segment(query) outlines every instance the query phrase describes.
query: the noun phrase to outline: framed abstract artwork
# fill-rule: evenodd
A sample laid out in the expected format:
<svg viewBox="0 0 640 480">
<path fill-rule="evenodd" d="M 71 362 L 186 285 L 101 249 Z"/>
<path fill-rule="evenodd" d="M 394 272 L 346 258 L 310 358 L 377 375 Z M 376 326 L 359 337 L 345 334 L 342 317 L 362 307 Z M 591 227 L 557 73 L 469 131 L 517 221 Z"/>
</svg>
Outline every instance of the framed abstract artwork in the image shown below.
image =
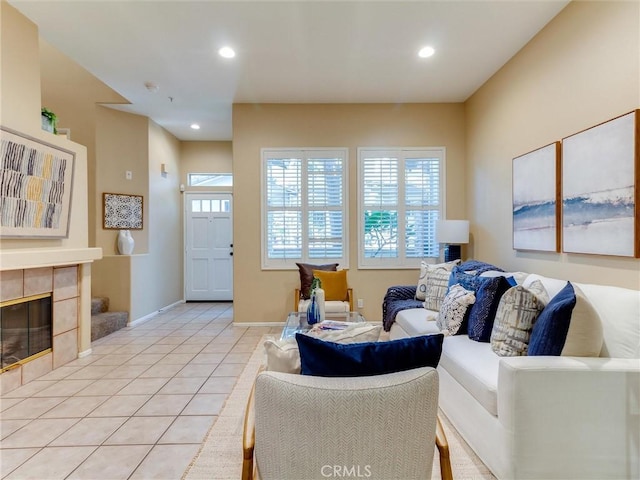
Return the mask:
<svg viewBox="0 0 640 480">
<path fill-rule="evenodd" d="M 558 227 L 558 222 L 560 211 L 560 195 L 559 191 L 560 173 L 560 142 L 556 142 L 513 159 L 512 167 L 513 203 L 513 248 L 517 250 L 529 250 L 557 252 L 560 246 L 560 231 Z"/>
<path fill-rule="evenodd" d="M 0 127 L 0 237 L 42 238 L 68 238 L 71 208 L 75 156 L 73 152 L 5 127 Z"/>
<path fill-rule="evenodd" d="M 638 180 L 640 167 L 639 152 L 639 109 L 562 139 L 562 206 L 563 252 L 635 257 L 640 256 L 640 248 L 638 234 L 640 217 L 636 205 L 638 201 Z"/>
<path fill-rule="evenodd" d="M 127 194 L 103 193 L 103 209 L 104 229 L 143 229 L 143 196 Z"/>
</svg>

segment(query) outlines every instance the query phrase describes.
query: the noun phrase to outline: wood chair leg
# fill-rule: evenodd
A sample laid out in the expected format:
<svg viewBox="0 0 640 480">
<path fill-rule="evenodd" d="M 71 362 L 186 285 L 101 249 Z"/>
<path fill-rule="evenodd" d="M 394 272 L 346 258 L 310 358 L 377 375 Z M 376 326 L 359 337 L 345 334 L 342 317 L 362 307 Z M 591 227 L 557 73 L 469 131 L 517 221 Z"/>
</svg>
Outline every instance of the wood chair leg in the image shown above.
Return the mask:
<svg viewBox="0 0 640 480">
<path fill-rule="evenodd" d="M 242 480 L 250 480 L 254 479 L 254 458 L 255 436 L 255 416 L 254 399 L 255 381 L 251 391 L 247 403 L 245 414 L 243 433 L 243 451 Z"/>
<path fill-rule="evenodd" d="M 439 453 L 441 476 L 442 480 L 453 480 L 453 475 L 450 460 L 449 445 L 443 428 L 439 416 L 437 417 L 436 434 L 436 443 Z"/>
</svg>

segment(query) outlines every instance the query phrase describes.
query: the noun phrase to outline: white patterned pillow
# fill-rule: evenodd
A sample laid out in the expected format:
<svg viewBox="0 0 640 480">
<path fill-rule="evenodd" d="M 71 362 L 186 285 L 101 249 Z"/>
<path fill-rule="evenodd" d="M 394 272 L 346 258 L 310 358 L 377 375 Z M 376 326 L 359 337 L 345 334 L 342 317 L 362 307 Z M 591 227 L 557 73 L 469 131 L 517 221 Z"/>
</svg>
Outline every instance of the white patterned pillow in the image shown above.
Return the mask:
<svg viewBox="0 0 640 480">
<path fill-rule="evenodd" d="M 528 289 L 518 285 L 507 290 L 502 296 L 496 313 L 490 340 L 492 349 L 498 356 L 522 356 L 527 354 L 529 340 L 534 323 L 548 302 L 549 298 L 541 281 L 537 280 L 530 285 Z"/>
<path fill-rule="evenodd" d="M 475 295 L 473 291 L 467 290 L 459 284 L 455 284 L 450 288 L 449 292 L 445 297 L 442 303 L 436 323 L 439 330 L 447 335 L 456 335 L 462 324 L 468 307 L 475 302 Z"/>
<path fill-rule="evenodd" d="M 457 265 L 460 263 L 460 259 L 454 261 L 437 264 L 429 264 L 424 261 L 421 262 L 420 274 L 419 276 L 415 299 L 424 301 L 426 299 L 427 285 L 429 273 L 431 273 L 439 269 L 443 269 L 449 272 Z M 432 310 L 439 310 L 436 308 Z"/>
<path fill-rule="evenodd" d="M 448 290 L 448 285 L 451 272 L 443 268 L 438 268 L 427 272 L 424 308 L 435 311 L 439 311 Z"/>
</svg>

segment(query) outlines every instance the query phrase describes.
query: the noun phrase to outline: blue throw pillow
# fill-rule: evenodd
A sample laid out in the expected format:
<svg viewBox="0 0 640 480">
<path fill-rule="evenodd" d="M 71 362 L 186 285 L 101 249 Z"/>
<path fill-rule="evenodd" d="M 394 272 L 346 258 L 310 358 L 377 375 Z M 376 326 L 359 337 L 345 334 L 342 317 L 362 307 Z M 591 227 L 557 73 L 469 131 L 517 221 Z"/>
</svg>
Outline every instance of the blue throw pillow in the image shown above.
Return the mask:
<svg viewBox="0 0 640 480">
<path fill-rule="evenodd" d="M 477 277 L 476 301 L 470 308 L 468 322 L 468 334 L 470 339 L 480 342 L 489 342 L 491 335 L 496 312 L 502 296 L 511 286 L 508 280 L 502 276 L 497 277 Z"/>
<path fill-rule="evenodd" d="M 576 302 L 575 290 L 569 281 L 566 286 L 556 295 L 553 297 L 538 317 L 533 327 L 528 347 L 527 355 L 532 356 L 540 356 L 545 355 L 556 356 L 560 356 L 565 343 L 571 319 L 572 312 Z"/>
<path fill-rule="evenodd" d="M 449 280 L 449 288 L 456 284 L 460 284 L 464 289 L 476 292 L 482 283 L 484 281 L 488 279 L 488 277 L 481 277 L 474 273 L 468 273 L 461 271 L 457 271 L 454 269 L 451 274 Z"/>
<path fill-rule="evenodd" d="M 303 334 L 297 332 L 296 336 L 301 360 L 301 374 L 308 375 L 330 377 L 346 377 L 379 375 L 426 366 L 437 367 L 441 354 L 444 335 L 440 334 L 429 335 L 389 341 L 343 344 L 326 341 Z"/>
</svg>

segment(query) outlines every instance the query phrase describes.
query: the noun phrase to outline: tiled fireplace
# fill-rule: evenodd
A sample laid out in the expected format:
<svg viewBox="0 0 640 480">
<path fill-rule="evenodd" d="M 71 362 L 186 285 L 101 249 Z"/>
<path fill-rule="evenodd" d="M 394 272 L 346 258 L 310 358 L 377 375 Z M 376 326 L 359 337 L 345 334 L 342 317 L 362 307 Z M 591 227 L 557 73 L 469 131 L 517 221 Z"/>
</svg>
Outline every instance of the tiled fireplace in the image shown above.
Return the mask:
<svg viewBox="0 0 640 480">
<path fill-rule="evenodd" d="M 50 294 L 52 318 L 51 335 L 52 333 L 51 350 L 39 355 L 34 355 L 29 361 L 14 363 L 0 374 L 0 392 L 6 393 L 71 361 L 78 357 L 79 313 L 79 304 L 80 292 L 78 274 L 78 265 L 71 266 L 33 268 L 21 270 L 7 270 L 0 272 L 0 302 L 8 304 L 20 299 L 33 299 L 46 298 L 46 294 Z"/>
</svg>

